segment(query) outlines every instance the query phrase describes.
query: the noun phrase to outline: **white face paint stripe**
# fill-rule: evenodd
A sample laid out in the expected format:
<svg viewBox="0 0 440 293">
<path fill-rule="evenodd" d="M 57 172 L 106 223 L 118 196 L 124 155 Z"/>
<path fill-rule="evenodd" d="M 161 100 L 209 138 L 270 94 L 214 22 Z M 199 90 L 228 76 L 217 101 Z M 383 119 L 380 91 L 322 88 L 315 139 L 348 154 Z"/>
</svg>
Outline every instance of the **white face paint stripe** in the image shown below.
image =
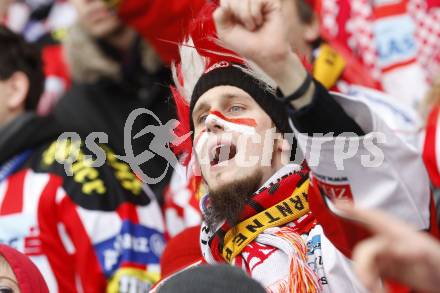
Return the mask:
<svg viewBox="0 0 440 293">
<path fill-rule="evenodd" d="M 226 132 L 230 132 L 230 131 L 239 133 L 247 135 L 251 135 L 257 133 L 254 127 L 237 123 L 230 122 L 223 119 L 212 113 L 210 113 L 207 117 L 205 121 L 205 130 L 195 139 L 194 144 L 195 150 L 197 154 L 200 154 L 204 146 L 207 142 L 209 135 L 206 130 L 208 127 L 209 123 L 215 123 L 223 127 Z"/>
<path fill-rule="evenodd" d="M 205 124 L 207 128 L 209 123 L 216 123 L 220 125 L 227 131 L 232 131 L 244 134 L 255 134 L 256 132 L 255 128 L 251 126 L 226 121 L 216 115 L 211 113 L 207 117 L 205 121 Z"/>
<path fill-rule="evenodd" d="M 208 134 L 205 130 L 198 138 L 198 139 L 195 144 L 195 150 L 197 154 L 201 154 L 200 153 L 203 147 L 206 143 L 208 139 Z"/>
</svg>

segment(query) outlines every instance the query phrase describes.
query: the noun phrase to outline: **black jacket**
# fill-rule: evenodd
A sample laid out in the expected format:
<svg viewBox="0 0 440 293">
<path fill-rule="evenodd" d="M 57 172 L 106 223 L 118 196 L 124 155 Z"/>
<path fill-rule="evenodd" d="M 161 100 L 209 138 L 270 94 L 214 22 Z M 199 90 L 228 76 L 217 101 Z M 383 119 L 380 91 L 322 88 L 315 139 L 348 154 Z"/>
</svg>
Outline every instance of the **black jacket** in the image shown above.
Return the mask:
<svg viewBox="0 0 440 293">
<path fill-rule="evenodd" d="M 83 144 L 72 144 L 68 141 L 60 139 L 62 129 L 51 116 L 42 118 L 27 112 L 0 129 L 0 165 L 2 177 L 2 187 L 0 193 L 0 242 L 16 248 L 33 259 L 45 278 L 51 292 L 75 292 L 79 281 L 85 292 L 103 292 L 120 283 L 120 279 L 132 277 L 127 271 L 159 265 L 160 250 L 151 249 L 151 253 L 139 257 L 140 250 L 132 245 L 120 245 L 120 239 L 141 239 L 145 244 L 157 240 L 162 246 L 164 241 L 159 206 L 143 188 L 142 182 L 129 170 L 129 166 L 117 159 L 110 148 L 103 148 L 106 158 L 104 164 L 96 167 L 89 164 L 89 156 L 93 157 L 93 153 Z M 155 280 L 137 280 L 136 286 L 149 287 Z M 116 261 L 111 266 L 107 266 L 106 257 L 109 250 Z M 40 262 L 43 256 L 48 262 Z M 103 230 L 107 235 L 101 238 Z"/>
<path fill-rule="evenodd" d="M 151 81 L 141 86 L 124 82 L 117 82 L 107 79 L 101 80 L 93 84 L 81 83 L 74 83 L 71 89 L 60 101 L 54 110 L 54 115 L 64 131 L 78 132 L 83 140 L 92 132 L 105 132 L 108 136 L 108 146 L 119 155 L 125 155 L 124 142 L 124 128 L 127 118 L 134 109 L 143 108 L 152 110 L 164 125 L 170 118 L 172 110 L 168 101 L 168 88 L 161 77 L 166 73 L 162 72 L 159 76 L 144 76 Z M 167 161 L 158 155 L 140 166 L 145 174 L 152 178 L 157 178 L 163 173 L 167 165 Z M 132 137 L 148 125 L 158 125 L 155 119 L 147 115 L 142 115 L 136 119 L 129 137 Z M 132 141 L 133 151 L 135 155 L 139 154 L 148 149 L 152 137 L 146 135 L 138 139 Z M 160 183 L 150 186 L 161 201 L 163 189 L 169 180 L 170 173 Z"/>
<path fill-rule="evenodd" d="M 44 117 L 38 117 L 37 115 L 30 113 L 25 113 L 1 128 L 0 129 L 0 165 L 1 165 L 14 156 L 28 149 L 38 149 L 56 139 L 62 132 L 60 127 L 55 122 L 52 116 Z"/>
</svg>

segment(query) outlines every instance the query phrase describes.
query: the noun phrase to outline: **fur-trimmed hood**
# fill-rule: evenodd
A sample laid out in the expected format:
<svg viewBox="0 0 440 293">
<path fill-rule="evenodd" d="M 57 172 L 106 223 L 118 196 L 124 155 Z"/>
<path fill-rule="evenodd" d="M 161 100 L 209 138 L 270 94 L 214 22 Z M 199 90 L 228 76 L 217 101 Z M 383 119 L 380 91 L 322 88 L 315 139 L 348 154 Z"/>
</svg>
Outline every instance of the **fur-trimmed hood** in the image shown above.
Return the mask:
<svg viewBox="0 0 440 293">
<path fill-rule="evenodd" d="M 121 71 L 120 64 L 107 56 L 102 51 L 91 36 L 86 33 L 82 28 L 78 22 L 70 28 L 70 29 L 64 41 L 63 40 L 65 57 L 68 65 L 72 80 L 76 82 L 93 83 L 103 77 L 117 80 L 121 80 Z M 145 69 L 150 73 L 154 73 L 158 71 L 162 65 L 162 63 L 158 55 L 150 45 L 143 41 L 142 46 L 142 62 Z"/>
</svg>

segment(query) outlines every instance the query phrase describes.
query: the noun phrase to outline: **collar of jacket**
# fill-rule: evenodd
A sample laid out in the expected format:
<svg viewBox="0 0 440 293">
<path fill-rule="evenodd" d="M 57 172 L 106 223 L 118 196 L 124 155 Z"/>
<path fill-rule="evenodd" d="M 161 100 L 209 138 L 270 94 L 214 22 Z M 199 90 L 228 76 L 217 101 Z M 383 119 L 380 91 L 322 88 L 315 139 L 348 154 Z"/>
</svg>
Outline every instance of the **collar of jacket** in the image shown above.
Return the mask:
<svg viewBox="0 0 440 293">
<path fill-rule="evenodd" d="M 25 112 L 0 128 L 0 164 L 2 164 L 13 156 L 22 152 L 27 149 L 40 147 L 39 146 L 54 139 L 62 133 L 52 116 L 42 117 L 30 112 Z"/>
<path fill-rule="evenodd" d="M 88 83 L 94 83 L 101 79 L 109 79 L 118 81 L 122 79 L 122 72 L 121 63 L 110 57 L 100 47 L 94 38 L 87 34 L 78 23 L 70 28 L 66 37 L 63 41 L 66 59 L 72 78 L 75 82 Z M 162 64 L 157 54 L 150 45 L 143 41 L 140 45 L 142 64 L 147 72 L 153 74 L 161 69 Z"/>
</svg>

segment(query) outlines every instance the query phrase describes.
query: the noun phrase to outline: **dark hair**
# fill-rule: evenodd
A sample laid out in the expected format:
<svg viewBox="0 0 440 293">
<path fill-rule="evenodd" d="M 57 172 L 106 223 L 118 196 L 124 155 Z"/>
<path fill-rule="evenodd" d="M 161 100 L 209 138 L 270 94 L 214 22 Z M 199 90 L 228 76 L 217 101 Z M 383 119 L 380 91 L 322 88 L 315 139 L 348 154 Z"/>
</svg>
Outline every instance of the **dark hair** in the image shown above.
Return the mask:
<svg viewBox="0 0 440 293">
<path fill-rule="evenodd" d="M 29 80 L 29 90 L 26 98 L 25 105 L 25 110 L 34 110 L 36 109 L 44 88 L 44 82 L 45 78 L 42 67 L 42 63 L 40 50 L 35 46 L 26 42 L 23 37 L 13 32 L 5 26 L 0 25 L 0 80 L 5 80 L 11 77 L 16 72 L 23 72 Z"/>
<path fill-rule="evenodd" d="M 314 13 L 313 7 L 304 0 L 293 0 L 296 2 L 298 14 L 301 21 L 302 22 L 306 24 L 311 24 L 315 16 L 315 11 Z"/>
</svg>

